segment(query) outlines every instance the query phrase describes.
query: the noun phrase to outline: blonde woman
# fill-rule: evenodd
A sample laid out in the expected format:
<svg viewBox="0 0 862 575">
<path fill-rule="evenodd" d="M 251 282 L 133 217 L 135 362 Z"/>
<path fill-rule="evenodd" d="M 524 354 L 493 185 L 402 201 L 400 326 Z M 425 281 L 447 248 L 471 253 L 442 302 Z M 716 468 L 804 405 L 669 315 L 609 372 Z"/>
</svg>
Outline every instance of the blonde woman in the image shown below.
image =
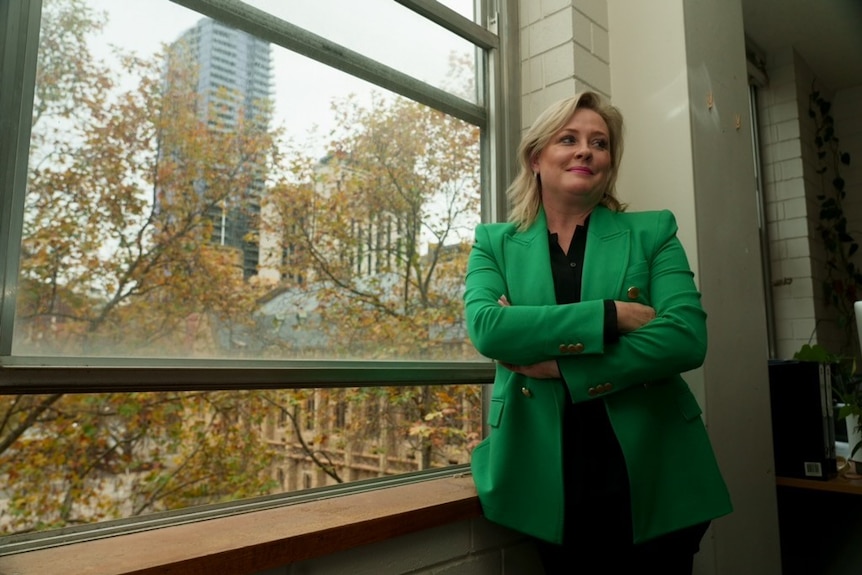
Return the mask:
<svg viewBox="0 0 862 575">
<path fill-rule="evenodd" d="M 627 567 L 673 575 L 691 573 L 693 557 L 711 520 L 732 511 L 731 502 L 700 415 L 700 407 L 680 374 L 703 364 L 707 346 L 705 315 L 671 211 L 628 213 L 616 197 L 615 184 L 623 149 L 623 121 L 620 112 L 595 93 L 588 92 L 557 102 L 542 113 L 524 136 L 519 149 L 520 172 L 508 190 L 511 213 L 510 222 L 477 226 L 466 278 L 465 304 L 469 336 L 480 353 L 497 361 L 489 415 L 489 436 L 475 449 L 472 459 L 473 475 L 486 518 L 533 536 L 548 573 L 624 572 Z"/>
</svg>

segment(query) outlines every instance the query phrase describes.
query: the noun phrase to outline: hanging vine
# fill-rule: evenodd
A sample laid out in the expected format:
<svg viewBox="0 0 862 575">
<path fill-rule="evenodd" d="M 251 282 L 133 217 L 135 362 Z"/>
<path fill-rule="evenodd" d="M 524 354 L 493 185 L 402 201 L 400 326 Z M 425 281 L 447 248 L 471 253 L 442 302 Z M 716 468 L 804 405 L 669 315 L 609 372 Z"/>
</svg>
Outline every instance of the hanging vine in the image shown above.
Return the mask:
<svg viewBox="0 0 862 575">
<path fill-rule="evenodd" d="M 862 294 L 862 272 L 851 259 L 859 248 L 859 243 L 850 232 L 844 206 L 846 196 L 845 181 L 841 174 L 841 168 L 850 165 L 850 155 L 840 149 L 831 109 L 831 102 L 826 99 L 812 85 L 808 113 L 815 123 L 815 144 L 818 161 L 817 172 L 823 181 L 822 192 L 817 195 L 820 210 L 817 228 L 824 245 L 826 256 L 826 277 L 823 283 L 823 293 L 827 304 L 835 309 L 838 325 L 844 335 L 841 353 L 854 355 L 858 347 L 853 308 L 854 303 Z"/>
</svg>

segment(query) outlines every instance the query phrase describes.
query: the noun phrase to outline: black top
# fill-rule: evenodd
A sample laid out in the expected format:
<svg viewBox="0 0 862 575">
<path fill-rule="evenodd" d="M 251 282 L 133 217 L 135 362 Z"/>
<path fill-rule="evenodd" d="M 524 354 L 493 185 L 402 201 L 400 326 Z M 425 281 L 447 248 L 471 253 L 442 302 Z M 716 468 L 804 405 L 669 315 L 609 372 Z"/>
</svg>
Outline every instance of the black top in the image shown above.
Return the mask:
<svg viewBox="0 0 862 575">
<path fill-rule="evenodd" d="M 575 404 L 571 400 L 568 388 L 564 385 L 567 400 L 563 428 L 563 452 L 566 507 L 565 538 L 570 541 L 576 539 L 587 545 L 590 537 L 631 536 L 631 516 L 627 473 L 623 456 L 607 414 L 605 400 L 600 398 Z M 551 264 L 557 304 L 577 303 L 581 300 L 582 272 L 585 255 L 589 217 L 583 225 L 575 229 L 568 253 L 564 253 L 557 240 L 557 234 L 549 233 Z M 604 338 L 606 345 L 613 345 L 619 338 L 616 309 L 613 300 L 605 300 Z"/>
</svg>

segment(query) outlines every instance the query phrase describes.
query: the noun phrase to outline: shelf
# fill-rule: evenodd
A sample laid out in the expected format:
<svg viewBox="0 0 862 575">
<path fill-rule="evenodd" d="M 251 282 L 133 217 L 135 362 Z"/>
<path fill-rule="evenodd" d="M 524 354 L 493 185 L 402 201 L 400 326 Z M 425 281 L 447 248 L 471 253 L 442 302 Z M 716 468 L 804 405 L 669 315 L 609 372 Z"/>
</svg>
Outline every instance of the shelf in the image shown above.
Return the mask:
<svg viewBox="0 0 862 575">
<path fill-rule="evenodd" d="M 831 492 L 842 493 L 857 495 L 862 495 L 862 477 L 857 476 L 845 469 L 841 471 L 837 477 L 827 480 L 818 480 L 776 476 L 776 484 L 780 486 Z"/>
</svg>

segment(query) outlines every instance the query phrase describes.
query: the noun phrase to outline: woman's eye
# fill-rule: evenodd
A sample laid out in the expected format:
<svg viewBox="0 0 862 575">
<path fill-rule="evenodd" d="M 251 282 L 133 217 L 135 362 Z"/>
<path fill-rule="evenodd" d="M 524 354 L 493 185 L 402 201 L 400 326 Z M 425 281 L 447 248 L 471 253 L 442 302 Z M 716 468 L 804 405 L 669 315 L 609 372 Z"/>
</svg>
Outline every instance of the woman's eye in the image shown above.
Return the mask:
<svg viewBox="0 0 862 575">
<path fill-rule="evenodd" d="M 602 150 L 606 150 L 608 147 L 608 143 L 606 140 L 600 139 L 599 140 L 595 140 L 593 141 L 593 145 L 597 148 Z"/>
<path fill-rule="evenodd" d="M 573 137 L 575 136 L 567 135 L 568 136 L 563 136 L 560 140 L 561 143 L 573 143 L 577 140 Z"/>
</svg>

